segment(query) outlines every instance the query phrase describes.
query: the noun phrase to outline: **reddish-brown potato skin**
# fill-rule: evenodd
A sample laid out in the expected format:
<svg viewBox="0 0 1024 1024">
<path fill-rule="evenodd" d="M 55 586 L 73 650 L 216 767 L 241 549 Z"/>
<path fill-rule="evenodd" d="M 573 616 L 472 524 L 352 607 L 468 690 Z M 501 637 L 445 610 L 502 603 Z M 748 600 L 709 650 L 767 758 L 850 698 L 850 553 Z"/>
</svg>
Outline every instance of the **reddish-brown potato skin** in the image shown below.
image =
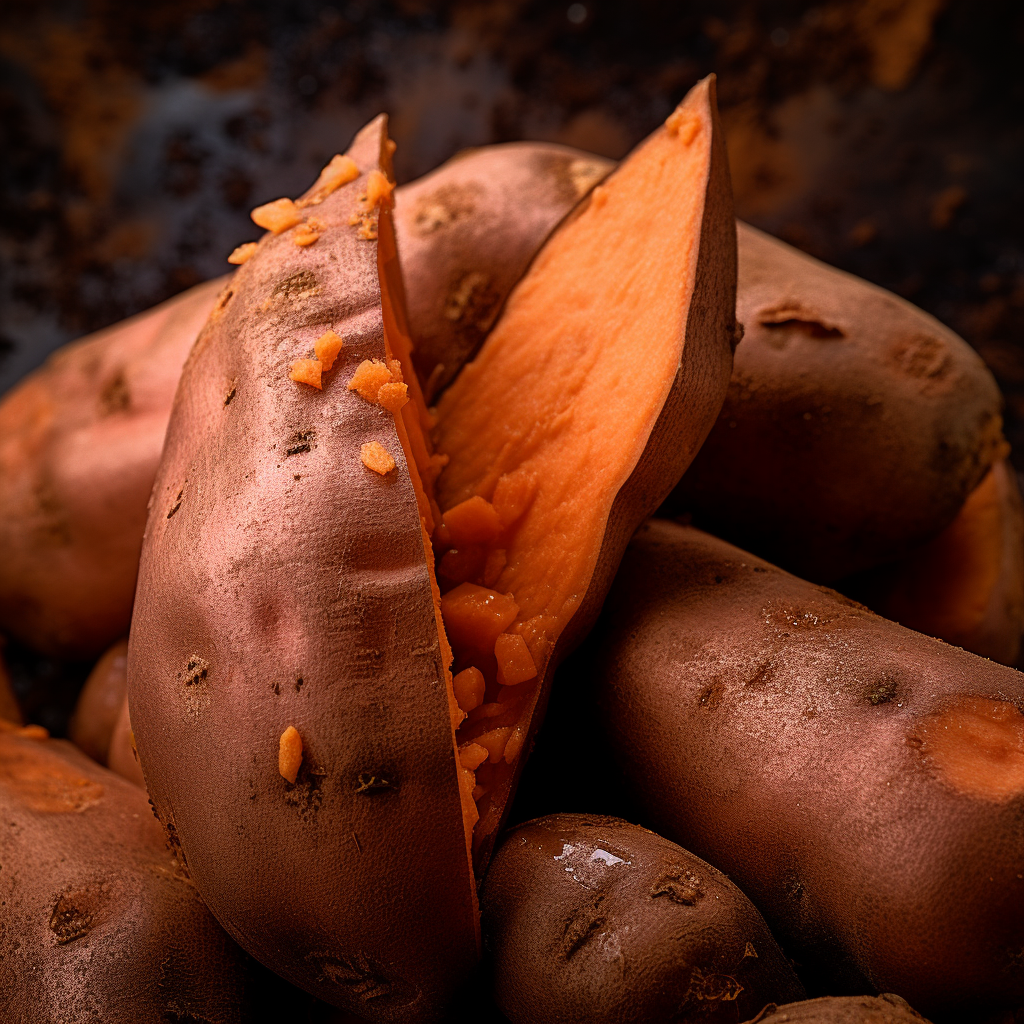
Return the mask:
<svg viewBox="0 0 1024 1024">
<path fill-rule="evenodd" d="M 725 871 L 761 910 L 783 948 L 804 968 L 803 981 L 817 991 L 894 991 L 937 1020 L 1024 1006 L 1024 965 L 1014 952 L 1024 948 L 1024 783 L 1021 729 L 1007 748 L 987 747 L 992 728 L 950 728 L 950 736 L 962 735 L 961 754 L 987 764 L 976 784 L 1005 780 L 1009 789 L 1000 797 L 978 795 L 957 784 L 924 731 L 973 696 L 991 699 L 1017 723 L 1024 700 L 1024 675 L 897 626 L 822 587 L 811 585 L 698 530 L 654 520 L 641 529 L 630 546 L 604 612 L 596 658 L 599 706 L 616 758 L 655 828 Z"/>
<path fill-rule="evenodd" d="M 879 996 L 826 997 L 774 1007 L 768 1007 L 749 1024 L 928 1024 L 904 999 L 892 994 L 884 994 Z"/>
<path fill-rule="evenodd" d="M 0 403 L 0 628 L 37 650 L 65 657 L 94 658 L 128 631 L 146 509 L 173 397 L 183 362 L 224 281 L 202 284 L 146 312 L 59 350 L 40 368 L 15 387 Z"/>
<path fill-rule="evenodd" d="M 289 233 L 267 237 L 231 282 L 230 295 L 204 328 L 186 364 L 167 435 L 143 548 L 128 664 L 131 723 L 150 796 L 210 909 L 244 948 L 288 979 L 327 1001 L 374 1021 L 434 1020 L 478 957 L 475 886 L 466 846 L 444 666 L 416 497 L 393 416 L 345 386 L 362 360 L 385 357 L 377 242 L 359 239 L 350 219 L 369 171 L 382 162 L 386 120 L 380 117 L 359 134 L 349 152 L 364 175 L 310 211 L 327 226 L 316 244 L 300 249 Z M 289 367 L 329 328 L 344 336 L 345 345 L 321 392 L 289 380 Z M 278 771 L 278 738 L 291 724 L 303 739 L 303 762 L 292 785 Z M 398 465 L 385 479 L 361 464 L 361 444 L 382 443 Z"/>
<path fill-rule="evenodd" d="M 80 749 L 95 761 L 107 765 L 112 736 L 127 694 L 127 652 L 128 642 L 126 638 L 113 644 L 96 663 L 79 695 L 74 712 L 68 726 L 68 738 Z"/>
<path fill-rule="evenodd" d="M 732 382 L 718 421 L 689 471 L 665 506 L 665 515 L 691 511 L 694 522 L 806 578 L 825 583 L 896 558 L 946 527 L 992 463 L 1007 452 L 1001 433 L 1001 399 L 992 374 L 964 341 L 932 317 L 891 293 L 830 267 L 743 223 L 738 225 L 738 318 L 746 331 L 736 350 Z"/>
<path fill-rule="evenodd" d="M 398 190 L 395 214 L 396 232 L 405 281 L 410 331 L 415 342 L 413 360 L 429 401 L 446 386 L 473 355 L 496 320 L 508 294 L 526 270 L 545 238 L 586 193 L 614 168 L 614 162 L 570 147 L 538 142 L 518 142 L 479 148 L 459 154 L 432 172 Z"/>
<path fill-rule="evenodd" d="M 268 983 L 277 983 L 229 939 L 206 908 L 166 844 L 163 831 L 151 812 L 145 793 L 97 765 L 67 742 L 32 738 L 5 729 L 0 732 L 0 865 L 0 1020 L 14 1024 L 87 1024 L 162 1024 L 169 1021 L 249 1024 L 266 1002 Z"/>
<path fill-rule="evenodd" d="M 803 988 L 757 910 L 725 876 L 705 862 L 658 835 L 622 820 L 598 815 L 556 814 L 529 822 L 507 831 L 496 851 L 481 892 L 482 929 L 494 979 L 495 1001 L 513 1024 L 621 1024 L 641 1020 L 646 1024 L 734 1022 L 751 1017 L 768 1003 L 804 998 Z"/>
</svg>

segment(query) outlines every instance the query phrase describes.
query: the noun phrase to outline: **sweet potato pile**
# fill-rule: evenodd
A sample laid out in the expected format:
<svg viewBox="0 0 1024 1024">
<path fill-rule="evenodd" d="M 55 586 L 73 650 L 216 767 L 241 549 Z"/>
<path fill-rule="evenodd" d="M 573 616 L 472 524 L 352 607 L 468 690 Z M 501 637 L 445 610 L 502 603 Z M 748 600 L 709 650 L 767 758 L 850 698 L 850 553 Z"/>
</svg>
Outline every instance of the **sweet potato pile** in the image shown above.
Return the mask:
<svg viewBox="0 0 1024 1024">
<path fill-rule="evenodd" d="M 0 629 L 39 652 L 98 659 L 68 729 L 83 754 L 27 725 L 0 665 L 1 791 L 13 829 L 4 852 L 0 939 L 20 980 L 0 987 L 0 1017 L 43 1021 L 57 1004 L 107 1020 L 301 1020 L 582 1022 L 817 1021 L 1009 1020 L 1024 1009 L 1024 678 L 1014 668 L 1024 632 L 1024 508 L 1001 429 L 999 390 L 967 343 L 913 306 L 735 221 L 713 79 L 704 80 L 621 165 L 562 147 L 525 142 L 464 153 L 415 183 L 395 188 L 385 116 L 370 122 L 304 193 L 253 210 L 263 236 L 231 253 L 235 272 L 65 350 L 0 401 Z M 545 746 L 543 786 L 564 812 L 524 823 L 516 789 L 535 741 Z M 623 793 L 576 783 L 591 769 Z M 46 965 L 30 982 L 14 959 Z M 564 709 L 543 726 L 549 699 Z"/>
</svg>

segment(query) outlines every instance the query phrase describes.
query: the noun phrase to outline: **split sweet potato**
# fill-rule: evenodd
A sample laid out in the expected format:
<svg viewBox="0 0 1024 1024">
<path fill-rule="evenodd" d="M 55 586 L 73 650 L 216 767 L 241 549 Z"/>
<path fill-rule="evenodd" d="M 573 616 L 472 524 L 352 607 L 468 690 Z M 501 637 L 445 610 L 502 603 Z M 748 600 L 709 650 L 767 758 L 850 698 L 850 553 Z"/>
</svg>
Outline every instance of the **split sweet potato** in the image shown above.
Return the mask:
<svg viewBox="0 0 1024 1024">
<path fill-rule="evenodd" d="M 192 350 L 178 390 L 147 528 L 129 650 L 131 723 L 153 805 L 216 917 L 260 960 L 320 997 L 374 1020 L 435 1018 L 478 956 L 473 852 L 482 871 L 558 661 L 593 621 L 629 536 L 681 474 L 712 423 L 728 381 L 733 328 L 734 220 L 712 82 L 707 80 L 548 240 L 475 359 L 445 393 L 435 418 L 428 413 L 412 369 L 391 217 L 388 141 L 380 118 L 358 135 L 347 157 L 358 177 L 330 192 L 272 204 L 284 216 L 243 266 Z M 316 219 L 318 240 L 308 245 L 300 218 Z"/>
<path fill-rule="evenodd" d="M 762 912 L 783 948 L 800 964 L 807 989 L 835 993 L 893 991 L 937 1021 L 979 1018 L 1024 1006 L 1024 966 L 1010 951 L 1024 949 L 1024 854 L 1020 826 L 1024 801 L 1024 675 L 903 628 L 822 587 L 799 580 L 766 562 L 692 528 L 654 520 L 637 532 L 601 619 L 607 638 L 597 653 L 600 712 L 617 759 L 649 818 L 663 833 L 727 872 Z"/>
<path fill-rule="evenodd" d="M 754 1016 L 768 1003 L 803 998 L 803 987 L 759 914 L 737 887 L 712 866 L 652 832 L 619 819 L 593 815 L 556 814 L 517 826 L 503 835 L 481 892 L 482 926 L 498 1005 L 513 1024 L 605 1024 L 640 1021 L 650 1024 L 742 1021 Z"/>
<path fill-rule="evenodd" d="M 953 332 L 903 299 L 822 263 L 743 223 L 738 226 L 739 271 L 737 317 L 746 331 L 736 351 L 733 378 L 719 420 L 688 473 L 665 507 L 666 514 L 692 513 L 693 522 L 804 577 L 825 583 L 900 557 L 946 528 L 992 465 L 1008 452 L 1001 431 L 1001 400 L 996 383 L 978 355 Z"/>
<path fill-rule="evenodd" d="M 220 928 L 165 845 L 164 833 L 150 811 L 145 793 L 97 765 L 65 741 L 49 740 L 38 726 L 19 728 L 0 722 L 0 864 L 0 1019 L 21 1024 L 99 1021 L 109 1024 L 166 1021 L 202 1021 L 214 1024 L 250 1024 L 277 982 L 237 947 Z"/>
<path fill-rule="evenodd" d="M 995 463 L 947 529 L 900 561 L 842 583 L 843 590 L 888 618 L 927 635 L 937 637 L 979 655 L 1011 666 L 1018 662 L 1024 630 L 1024 505 L 1014 470 L 1006 460 Z"/>
</svg>

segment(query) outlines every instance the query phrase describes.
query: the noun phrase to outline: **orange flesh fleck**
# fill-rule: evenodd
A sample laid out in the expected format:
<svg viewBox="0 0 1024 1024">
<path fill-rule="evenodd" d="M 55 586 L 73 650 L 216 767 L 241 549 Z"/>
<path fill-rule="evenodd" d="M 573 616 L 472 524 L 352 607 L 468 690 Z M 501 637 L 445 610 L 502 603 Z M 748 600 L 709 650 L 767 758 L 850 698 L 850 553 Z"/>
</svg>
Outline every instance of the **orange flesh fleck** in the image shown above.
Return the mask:
<svg viewBox="0 0 1024 1024">
<path fill-rule="evenodd" d="M 290 380 L 309 385 L 317 389 L 322 390 L 321 372 L 322 368 L 321 362 L 316 359 L 301 359 L 292 363 L 289 374 Z"/>
<path fill-rule="evenodd" d="M 355 180 L 359 175 L 359 169 L 353 160 L 347 156 L 336 154 L 324 168 L 308 194 L 299 200 L 296 205 L 302 207 L 319 204 L 329 195 L 338 188 Z"/>
<path fill-rule="evenodd" d="M 460 747 L 460 761 L 463 767 L 472 770 L 476 769 L 489 757 L 489 752 L 486 748 L 475 742 L 471 742 Z"/>
<path fill-rule="evenodd" d="M 314 345 L 316 359 L 320 361 L 324 372 L 330 371 L 340 352 L 344 343 L 342 338 L 331 329 L 318 338 Z"/>
<path fill-rule="evenodd" d="M 298 226 L 293 237 L 293 241 L 295 245 L 302 247 L 308 246 L 316 242 L 320 236 L 320 230 L 316 227 L 309 223 L 305 223 Z"/>
<path fill-rule="evenodd" d="M 232 264 L 237 265 L 245 264 L 254 254 L 259 245 L 254 242 L 249 242 L 236 247 L 228 257 L 227 261 Z"/>
<path fill-rule="evenodd" d="M 480 706 L 483 702 L 485 690 L 485 680 L 479 669 L 471 666 L 458 673 L 453 679 L 453 688 L 456 699 L 461 710 L 467 713 Z"/>
<path fill-rule="evenodd" d="M 392 381 L 381 386 L 377 394 L 377 401 L 380 406 L 393 414 L 399 412 L 408 401 L 408 387 L 404 382 Z"/>
<path fill-rule="evenodd" d="M 290 198 L 282 198 L 258 207 L 251 211 L 251 218 L 259 226 L 277 235 L 302 221 L 302 214 L 299 209 Z"/>
<path fill-rule="evenodd" d="M 477 355 L 440 398 L 434 437 L 439 451 L 450 459 L 437 480 L 437 501 L 447 510 L 433 538 L 442 586 L 441 613 L 457 669 L 480 671 L 485 693 L 458 728 L 457 739 L 486 747 L 489 759 L 478 768 L 473 795 L 479 802 L 478 840 L 496 829 L 555 644 L 588 590 L 615 499 L 639 461 L 678 372 L 694 278 L 710 152 L 711 135 L 701 94 L 683 104 L 665 126 L 601 185 L 600 191 L 551 237 L 509 299 L 501 317 Z"/>
<path fill-rule="evenodd" d="M 366 198 L 366 207 L 371 208 L 392 205 L 392 194 L 395 187 L 380 170 L 372 170 L 368 176 Z"/>
<path fill-rule="evenodd" d="M 1024 715 L 1010 702 L 967 696 L 958 698 L 946 710 L 922 719 L 911 729 L 909 739 L 932 763 L 946 782 L 961 793 L 985 800 L 1002 801 L 1024 794 Z"/>
<path fill-rule="evenodd" d="M 537 677 L 537 669 L 525 640 L 520 635 L 503 633 L 496 638 L 494 651 L 497 663 L 497 680 L 500 685 L 513 686 Z"/>
<path fill-rule="evenodd" d="M 392 373 L 382 361 L 375 359 L 362 361 L 348 384 L 348 390 L 354 390 L 367 401 L 376 403 L 380 389 L 386 384 L 391 383 L 393 379 Z"/>
<path fill-rule="evenodd" d="M 381 476 L 385 476 L 396 468 L 395 458 L 378 442 L 372 441 L 362 445 L 360 452 L 361 460 L 366 467 Z"/>
<path fill-rule="evenodd" d="M 280 736 L 278 765 L 280 774 L 290 783 L 295 783 L 303 758 L 303 744 L 300 734 L 294 726 L 289 725 Z"/>
</svg>

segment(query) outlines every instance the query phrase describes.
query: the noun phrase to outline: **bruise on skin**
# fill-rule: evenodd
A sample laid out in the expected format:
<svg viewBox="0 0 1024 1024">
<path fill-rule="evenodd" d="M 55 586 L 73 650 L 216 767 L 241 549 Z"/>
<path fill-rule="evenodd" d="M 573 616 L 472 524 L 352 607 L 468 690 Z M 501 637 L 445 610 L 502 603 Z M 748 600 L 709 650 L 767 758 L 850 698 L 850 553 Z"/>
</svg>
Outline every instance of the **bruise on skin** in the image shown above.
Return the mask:
<svg viewBox="0 0 1024 1024">
<path fill-rule="evenodd" d="M 316 447 L 316 431 L 313 429 L 306 429 L 295 432 L 286 443 L 285 452 L 286 456 L 290 456 L 309 452 Z"/>
<path fill-rule="evenodd" d="M 891 348 L 890 361 L 895 368 L 913 378 L 924 381 L 941 381 L 949 374 L 950 354 L 948 347 L 940 338 L 926 334 L 913 334 L 900 340 Z"/>
<path fill-rule="evenodd" d="M 907 730 L 906 743 L 924 758 L 942 781 L 961 794 L 995 802 L 1004 802 L 1024 794 L 1024 716 L 1012 702 L 974 696 L 961 695 L 952 699 L 942 710 L 920 719 Z"/>
<path fill-rule="evenodd" d="M 34 488 L 35 503 L 39 513 L 39 522 L 33 532 L 43 547 L 61 547 L 71 545 L 73 538 L 66 508 L 56 495 L 48 471 L 44 469 L 43 473 Z"/>
<path fill-rule="evenodd" d="M 100 415 L 105 416 L 127 411 L 131 404 L 131 397 L 129 388 L 122 369 L 118 369 L 114 375 L 103 387 L 99 395 Z"/>
<path fill-rule="evenodd" d="M 491 301 L 479 302 L 477 296 L 484 297 L 486 287 L 489 282 L 488 276 L 478 271 L 472 271 L 466 274 L 460 274 L 451 287 L 446 298 L 444 310 L 445 319 L 455 322 L 462 321 L 468 308 L 475 314 L 468 319 L 476 321 L 486 318 L 496 305 L 497 296 L 493 293 L 487 298 Z"/>
<path fill-rule="evenodd" d="M 102 887 L 92 886 L 62 893 L 55 902 L 49 919 L 48 926 L 57 945 L 64 945 L 83 937 L 106 916 L 103 912 L 106 901 L 105 894 Z"/>
<path fill-rule="evenodd" d="M 652 899 L 666 895 L 670 901 L 682 905 L 693 906 L 704 896 L 701 879 L 691 871 L 676 866 L 669 869 L 653 886 L 650 894 Z"/>
<path fill-rule="evenodd" d="M 475 212 L 477 200 L 482 196 L 484 189 L 476 183 L 451 183 L 442 186 L 419 200 L 413 220 L 413 230 L 419 237 L 424 237 L 443 227 L 470 216 Z"/>
</svg>

